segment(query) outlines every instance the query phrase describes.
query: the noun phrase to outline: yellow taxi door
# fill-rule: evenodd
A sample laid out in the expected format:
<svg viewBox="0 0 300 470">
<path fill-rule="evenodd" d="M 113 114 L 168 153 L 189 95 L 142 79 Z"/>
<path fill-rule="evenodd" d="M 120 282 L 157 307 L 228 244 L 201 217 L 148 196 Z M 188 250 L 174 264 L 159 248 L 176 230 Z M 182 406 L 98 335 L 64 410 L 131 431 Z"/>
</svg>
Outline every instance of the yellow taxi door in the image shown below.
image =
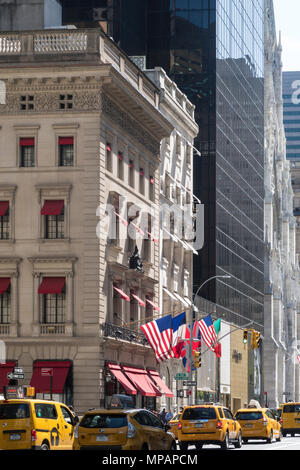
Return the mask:
<svg viewBox="0 0 300 470">
<path fill-rule="evenodd" d="M 68 408 L 62 405 L 59 405 L 61 418 L 61 426 L 62 444 L 64 449 L 68 449 L 71 450 L 73 445 L 74 435 L 74 427 L 72 423 L 73 422 L 73 418 L 71 413 L 68 409 Z"/>
<path fill-rule="evenodd" d="M 154 420 L 152 414 L 146 411 L 142 410 L 135 415 L 134 418 L 141 426 L 141 431 L 142 445 L 147 445 L 149 450 L 160 450 L 164 448 L 163 437 L 164 439 L 163 433 L 165 434 L 164 428 L 162 429 L 163 425 L 159 418 L 155 417 L 157 421 Z"/>
<path fill-rule="evenodd" d="M 223 409 L 227 425 L 229 434 L 229 438 L 230 440 L 234 440 L 236 437 L 236 423 L 231 412 L 227 409 L 225 408 Z"/>
<path fill-rule="evenodd" d="M 58 450 L 62 442 L 61 427 L 57 409 L 54 403 L 44 403 L 38 402 L 34 403 L 35 419 L 34 418 L 38 439 L 37 444 L 41 445 L 45 442 L 49 443 L 51 449 Z"/>
</svg>

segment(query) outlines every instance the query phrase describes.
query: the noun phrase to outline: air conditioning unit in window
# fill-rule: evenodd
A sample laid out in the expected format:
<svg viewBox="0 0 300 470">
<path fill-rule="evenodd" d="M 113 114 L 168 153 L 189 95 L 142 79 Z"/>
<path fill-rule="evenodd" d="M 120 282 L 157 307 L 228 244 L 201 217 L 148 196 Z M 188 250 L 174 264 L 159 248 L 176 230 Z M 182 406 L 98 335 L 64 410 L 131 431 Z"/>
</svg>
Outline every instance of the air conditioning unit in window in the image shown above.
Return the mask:
<svg viewBox="0 0 300 470">
<path fill-rule="evenodd" d="M 142 70 L 146 70 L 146 56 L 129 56 L 129 57 L 132 61 L 133 62 Z"/>
</svg>

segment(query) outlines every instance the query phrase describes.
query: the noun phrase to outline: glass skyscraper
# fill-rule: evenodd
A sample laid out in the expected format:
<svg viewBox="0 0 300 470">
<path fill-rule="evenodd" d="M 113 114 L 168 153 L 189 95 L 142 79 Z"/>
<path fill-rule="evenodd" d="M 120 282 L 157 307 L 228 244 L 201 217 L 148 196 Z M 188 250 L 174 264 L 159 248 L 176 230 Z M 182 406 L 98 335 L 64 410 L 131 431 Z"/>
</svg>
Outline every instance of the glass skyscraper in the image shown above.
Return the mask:
<svg viewBox="0 0 300 470">
<path fill-rule="evenodd" d="M 194 158 L 194 193 L 205 205 L 205 245 L 194 260 L 194 289 L 211 276 L 229 274 L 231 279 L 217 279 L 206 284 L 200 295 L 216 303 L 218 315 L 241 326 L 251 319 L 256 322 L 254 327 L 258 329 L 263 325 L 264 279 L 264 0 L 108 0 L 104 2 L 86 0 L 84 8 L 107 7 L 101 13 L 107 20 L 107 32 L 129 56 L 145 56 L 147 69 L 162 66 L 171 78 L 196 106 L 195 116 L 199 127 L 199 134 L 194 143 L 203 156 Z M 71 5 L 73 0 L 62 0 L 63 4 Z"/>
<path fill-rule="evenodd" d="M 286 156 L 288 160 L 300 162 L 300 71 L 291 71 L 289 72 L 283 72 L 283 115 L 285 132 L 286 142 Z"/>
</svg>

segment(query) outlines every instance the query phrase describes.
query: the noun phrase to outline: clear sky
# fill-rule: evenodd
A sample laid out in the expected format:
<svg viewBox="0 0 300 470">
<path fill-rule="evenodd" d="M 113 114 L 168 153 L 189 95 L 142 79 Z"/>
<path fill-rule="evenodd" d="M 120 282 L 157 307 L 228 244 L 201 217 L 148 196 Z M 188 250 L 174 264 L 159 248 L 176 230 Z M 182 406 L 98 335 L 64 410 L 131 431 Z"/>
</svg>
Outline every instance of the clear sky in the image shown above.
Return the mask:
<svg viewBox="0 0 300 470">
<path fill-rule="evenodd" d="M 274 4 L 277 38 L 280 30 L 281 31 L 283 52 L 282 53 L 283 71 L 300 71 L 300 0 L 273 0 Z"/>
</svg>

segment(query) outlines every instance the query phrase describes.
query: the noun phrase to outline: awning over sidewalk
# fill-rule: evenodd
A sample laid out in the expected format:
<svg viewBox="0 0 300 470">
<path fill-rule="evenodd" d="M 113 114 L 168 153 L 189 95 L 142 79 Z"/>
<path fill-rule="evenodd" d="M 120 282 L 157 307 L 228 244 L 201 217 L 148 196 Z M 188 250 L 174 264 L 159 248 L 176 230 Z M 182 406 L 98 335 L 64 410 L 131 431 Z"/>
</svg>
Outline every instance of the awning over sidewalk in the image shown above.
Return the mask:
<svg viewBox="0 0 300 470">
<path fill-rule="evenodd" d="M 37 393 L 50 393 L 51 389 L 51 373 L 52 375 L 52 393 L 61 394 L 63 393 L 65 384 L 70 368 L 72 364 L 71 361 L 35 361 L 34 366 L 33 373 L 30 384 L 31 386 L 35 387 Z"/>
<path fill-rule="evenodd" d="M 0 393 L 3 393 L 3 387 L 8 385 L 9 381 L 8 377 L 7 379 L 7 374 L 13 372 L 14 368 L 16 364 L 16 361 L 8 361 L 10 362 L 0 363 Z"/>
<path fill-rule="evenodd" d="M 138 368 L 132 367 L 122 366 L 122 370 L 126 373 L 127 376 L 134 385 L 139 392 L 144 396 L 148 396 L 157 397 L 162 395 L 158 388 L 157 388 L 148 375 L 146 370 Z"/>
<path fill-rule="evenodd" d="M 134 387 L 129 381 L 122 371 L 120 365 L 107 362 L 106 361 L 106 366 L 108 367 L 110 371 L 116 378 L 120 384 L 121 384 L 128 394 L 135 395 L 137 394 L 137 390 Z"/>
<path fill-rule="evenodd" d="M 173 397 L 174 395 L 164 382 L 157 371 L 153 369 L 147 369 L 148 372 L 156 384 L 159 388 L 161 392 L 161 393 L 166 395 L 166 397 Z"/>
</svg>

